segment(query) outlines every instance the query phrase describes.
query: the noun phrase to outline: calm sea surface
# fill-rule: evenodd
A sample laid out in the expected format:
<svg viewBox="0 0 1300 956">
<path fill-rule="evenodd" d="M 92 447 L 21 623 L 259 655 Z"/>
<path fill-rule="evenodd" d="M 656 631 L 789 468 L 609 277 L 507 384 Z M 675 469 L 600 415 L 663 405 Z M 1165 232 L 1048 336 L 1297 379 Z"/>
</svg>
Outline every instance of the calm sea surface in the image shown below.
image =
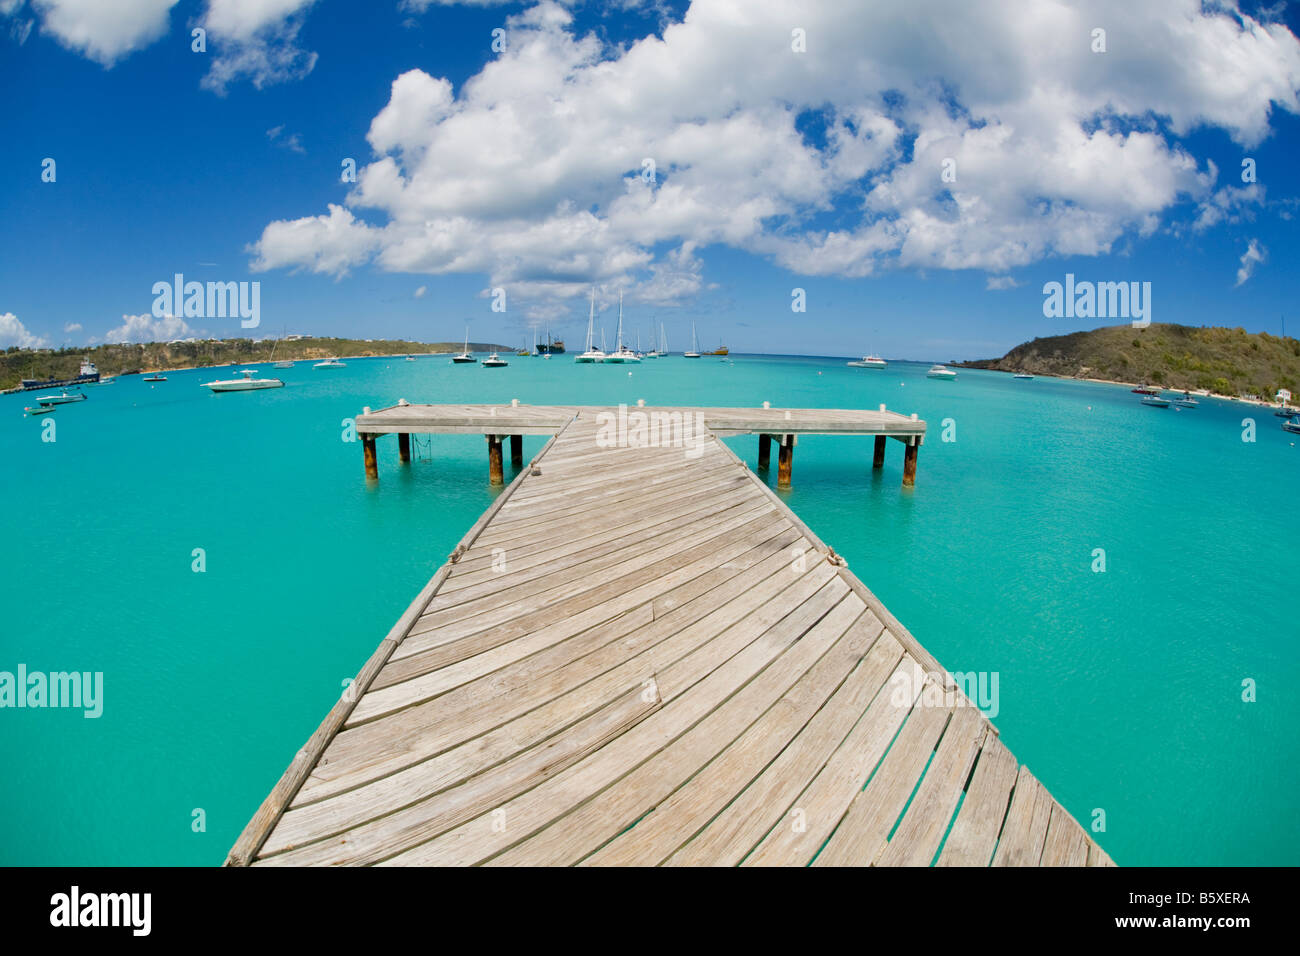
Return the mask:
<svg viewBox="0 0 1300 956">
<path fill-rule="evenodd" d="M 34 394 L 0 396 L 0 493 L 4 508 L 0 670 L 103 672 L 104 715 L 92 720 L 73 710 L 0 709 L 0 864 L 217 864 L 294 755 L 401 612 L 497 493 L 488 484 L 483 438 L 437 435 L 410 468 L 399 468 L 394 439 L 379 440 L 380 485 L 365 487 L 360 444 L 343 442 L 344 418 L 398 401 L 648 404 L 891 408 L 929 422 L 914 492 L 900 490 L 902 445 L 891 441 L 884 473 L 872 473 L 869 438 L 801 438 L 788 502 L 949 670 L 997 672 L 1001 738 L 1086 827 L 1104 810 L 1102 844 L 1120 864 L 1300 864 L 1300 698 L 1295 693 L 1300 509 L 1294 505 L 1300 450 L 1269 410 L 1205 399 L 1197 410 L 1149 409 L 1121 387 L 962 370 L 956 383 L 927 380 L 925 365 L 894 362 L 883 372 L 846 367 L 843 359 L 737 356 L 728 361 L 671 357 L 634 366 L 575 366 L 571 358 L 510 358 L 509 368 L 455 367 L 446 358 L 350 359 L 342 370 L 275 370 L 285 389 L 215 396 L 199 386 L 214 370 L 174 373 L 157 386 L 129 376 L 54 414 L 56 442 L 42 441 L 42 421 L 22 415 Z M 752 466 L 757 438 L 727 440 Z M 1257 441 L 1242 441 L 1244 417 L 1257 420 Z M 1254 681 L 1256 702 L 1242 702 L 1244 680 Z M 525 455 L 535 455 L 545 439 L 525 438 Z M 1095 549 L 1104 549 L 1106 572 L 1094 573 Z M 207 571 L 191 570 L 200 547 Z"/>
</svg>

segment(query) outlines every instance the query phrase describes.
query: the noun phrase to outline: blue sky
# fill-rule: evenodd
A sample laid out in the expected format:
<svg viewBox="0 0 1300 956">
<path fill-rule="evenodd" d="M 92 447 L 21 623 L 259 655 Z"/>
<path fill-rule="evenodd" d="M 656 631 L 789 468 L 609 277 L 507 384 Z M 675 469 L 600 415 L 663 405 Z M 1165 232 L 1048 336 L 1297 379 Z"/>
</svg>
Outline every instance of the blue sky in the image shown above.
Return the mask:
<svg viewBox="0 0 1300 956">
<path fill-rule="evenodd" d="M 181 327 L 151 315 L 153 284 L 182 272 L 188 280 L 261 282 L 261 336 L 289 332 L 444 340 L 522 342 L 545 327 L 579 345 L 593 283 L 610 337 L 621 288 L 631 330 L 665 327 L 672 347 L 683 348 L 695 321 L 703 346 L 724 342 L 734 350 L 950 360 L 998 355 L 1021 341 L 1114 321 L 1044 318 L 1042 284 L 1065 278 L 1152 283 L 1152 320 L 1280 332 L 1300 330 L 1295 278 L 1300 67 L 1296 10 L 1244 4 L 1238 16 L 1180 0 L 1140 5 L 1099 2 L 1057 21 L 1018 2 L 844 15 L 833 4 L 687 3 L 452 3 L 441 0 L 138 0 L 138 14 L 105 27 L 81 0 L 0 0 L 0 132 L 0 346 L 242 333 L 236 319 L 188 317 Z M 1089 50 L 1092 24 L 1107 24 L 1106 52 Z M 343 158 L 355 158 L 361 183 L 340 182 Z M 191 51 L 191 28 L 208 28 L 206 52 Z M 1256 161 L 1257 184 L 1241 182 L 1242 157 Z M 792 289 L 806 290 L 807 312 L 791 313 Z M 956 182 L 942 182 L 941 159 L 955 156 Z M 506 312 L 492 312 L 491 288 L 506 289 Z M 638 176 L 645 156 L 657 161 L 653 185 Z M 55 159 L 56 181 L 42 182 L 44 158 Z M 493 29 L 505 29 L 506 51 L 492 50 Z M 795 51 L 792 29 L 806 30 L 805 51 Z"/>
</svg>

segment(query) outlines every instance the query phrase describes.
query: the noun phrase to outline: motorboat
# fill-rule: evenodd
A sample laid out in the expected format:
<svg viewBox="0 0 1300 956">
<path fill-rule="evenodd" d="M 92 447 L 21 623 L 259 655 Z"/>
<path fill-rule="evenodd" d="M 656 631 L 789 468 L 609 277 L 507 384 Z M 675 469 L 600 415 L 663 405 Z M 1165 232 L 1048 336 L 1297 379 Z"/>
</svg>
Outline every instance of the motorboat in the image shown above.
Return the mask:
<svg viewBox="0 0 1300 956">
<path fill-rule="evenodd" d="M 1300 434 L 1300 414 L 1296 417 L 1282 422 L 1281 425 L 1282 429 L 1290 433 Z"/>
<path fill-rule="evenodd" d="M 847 365 L 851 367 L 857 367 L 877 369 L 882 369 L 887 367 L 887 362 L 883 358 L 873 355 L 868 355 L 859 360 L 847 362 Z"/>
<path fill-rule="evenodd" d="M 89 397 L 82 392 L 70 393 L 65 389 L 61 394 L 57 395 L 38 396 L 36 400 L 40 406 L 54 406 L 84 401 Z"/>
<path fill-rule="evenodd" d="M 1158 395 L 1144 395 L 1140 403 L 1151 407 L 1166 408 L 1170 407 L 1171 401 Z"/>
<path fill-rule="evenodd" d="M 243 377 L 238 379 L 218 380 L 207 383 L 202 383 L 201 387 L 210 388 L 214 393 L 244 391 L 283 387 L 284 383 L 278 379 L 258 379 L 253 377 L 256 373 L 257 369 L 244 369 L 239 372 Z"/>
<path fill-rule="evenodd" d="M 1023 373 L 1017 373 L 1012 377 L 1016 379 L 1027 380 L 1032 380 L 1034 376 L 1030 374 L 1021 372 Z"/>
<path fill-rule="evenodd" d="M 488 358 L 483 361 L 482 366 L 487 368 L 506 367 L 509 363 L 504 359 L 500 358 L 497 352 L 493 351 Z"/>
<path fill-rule="evenodd" d="M 957 376 L 957 372 L 940 364 L 935 364 L 927 372 L 927 378 L 947 380 L 955 380 Z"/>
<path fill-rule="evenodd" d="M 150 382 L 162 382 L 167 381 L 167 377 L 159 373 L 155 373 L 151 375 L 142 377 L 141 381 Z"/>
<path fill-rule="evenodd" d="M 1180 396 L 1175 397 L 1172 401 L 1174 405 L 1180 408 L 1194 408 L 1199 407 L 1199 402 L 1192 398 L 1189 392 L 1185 392 Z"/>
<path fill-rule="evenodd" d="M 1130 390 L 1135 394 L 1154 396 L 1159 394 L 1159 390 L 1144 384 Z"/>
<path fill-rule="evenodd" d="M 317 363 L 312 367 L 317 368 L 342 368 L 346 367 L 346 363 L 344 363 L 334 356 L 321 362 Z"/>
</svg>

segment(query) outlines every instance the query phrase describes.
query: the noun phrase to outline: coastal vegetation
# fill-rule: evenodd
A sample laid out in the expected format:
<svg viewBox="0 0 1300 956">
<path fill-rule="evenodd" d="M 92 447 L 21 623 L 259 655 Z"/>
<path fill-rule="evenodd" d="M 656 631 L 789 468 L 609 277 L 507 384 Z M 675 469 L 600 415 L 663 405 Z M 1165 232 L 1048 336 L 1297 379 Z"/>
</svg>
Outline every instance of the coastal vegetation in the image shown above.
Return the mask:
<svg viewBox="0 0 1300 956">
<path fill-rule="evenodd" d="M 333 356 L 341 358 L 401 354 L 458 353 L 464 346 L 464 341 L 425 343 L 402 340 L 364 340 L 314 337 L 290 340 L 246 339 L 179 341 L 169 343 L 117 344 L 75 348 L 30 350 L 12 347 L 0 353 L 0 390 L 18 386 L 21 379 L 75 378 L 82 358 L 87 358 L 96 365 L 103 376 L 178 369 L 264 362 L 270 360 L 319 360 Z M 470 351 L 508 350 L 507 346 L 470 342 Z"/>
<path fill-rule="evenodd" d="M 1147 383 L 1173 389 L 1201 389 L 1227 396 L 1258 396 L 1270 400 L 1281 387 L 1300 395 L 1300 340 L 1263 333 L 1248 333 L 1243 328 L 1195 327 L 1155 322 L 1144 329 L 1128 324 L 1041 338 L 1017 346 L 1001 358 L 959 363 L 967 367 L 1132 383 Z"/>
</svg>

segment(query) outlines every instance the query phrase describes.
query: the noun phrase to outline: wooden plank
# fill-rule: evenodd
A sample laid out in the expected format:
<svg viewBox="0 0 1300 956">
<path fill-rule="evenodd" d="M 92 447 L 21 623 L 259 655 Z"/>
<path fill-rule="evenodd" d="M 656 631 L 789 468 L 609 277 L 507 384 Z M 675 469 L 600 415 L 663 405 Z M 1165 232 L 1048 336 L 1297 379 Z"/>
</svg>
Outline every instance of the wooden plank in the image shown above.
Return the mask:
<svg viewBox="0 0 1300 956">
<path fill-rule="evenodd" d="M 945 703 L 927 703 L 924 692 L 866 788 L 857 793 L 826 845 L 812 862 L 814 866 L 867 866 L 875 859 L 911 796 L 953 713 L 953 708 Z"/>
<path fill-rule="evenodd" d="M 850 733 L 815 777 L 782 816 L 781 823 L 773 828 L 743 861 L 741 865 L 807 865 L 834 830 L 877 767 L 910 713 L 922 686 L 924 675 L 916 661 L 907 654 Z"/>
<path fill-rule="evenodd" d="M 1017 762 L 995 734 L 990 733 L 985 739 L 974 773 L 958 814 L 941 853 L 937 866 L 986 866 L 990 864 L 1009 805 L 1018 770 Z"/>
<path fill-rule="evenodd" d="M 1019 771 L 1011 802 L 993 861 L 993 866 L 1035 866 L 1039 865 L 1051 815 L 1053 800 L 1026 767 L 1022 766 Z"/>
<path fill-rule="evenodd" d="M 1059 866 L 1080 867 L 1086 865 L 1088 856 L 1088 839 L 1084 830 L 1059 803 L 1053 800 L 1051 816 L 1040 862 L 1040 866 Z"/>
<path fill-rule="evenodd" d="M 858 616 L 839 643 L 802 676 L 798 682 L 714 760 L 637 820 L 634 826 L 584 860 L 583 865 L 643 865 L 665 859 L 737 797 L 736 786 L 745 787 L 779 755 L 853 673 L 860 670 L 884 629 L 857 601 L 845 601 L 839 608 L 854 608 Z M 883 655 L 875 656 L 880 681 L 889 671 L 879 665 Z M 791 668 L 787 653 L 778 663 L 788 674 Z M 807 643 L 806 636 L 796 648 Z"/>
<path fill-rule="evenodd" d="M 988 729 L 988 725 L 978 710 L 970 706 L 959 706 L 955 710 L 932 761 L 895 831 L 875 858 L 874 866 L 929 866 L 938 852 Z"/>
<path fill-rule="evenodd" d="M 740 862 L 781 819 L 853 728 L 898 667 L 903 654 L 902 646 L 887 632 L 883 633 L 851 676 L 775 760 L 768 764 L 747 788 L 665 862 L 669 865 L 734 865 Z M 863 625 L 872 618 L 863 617 Z"/>
</svg>

